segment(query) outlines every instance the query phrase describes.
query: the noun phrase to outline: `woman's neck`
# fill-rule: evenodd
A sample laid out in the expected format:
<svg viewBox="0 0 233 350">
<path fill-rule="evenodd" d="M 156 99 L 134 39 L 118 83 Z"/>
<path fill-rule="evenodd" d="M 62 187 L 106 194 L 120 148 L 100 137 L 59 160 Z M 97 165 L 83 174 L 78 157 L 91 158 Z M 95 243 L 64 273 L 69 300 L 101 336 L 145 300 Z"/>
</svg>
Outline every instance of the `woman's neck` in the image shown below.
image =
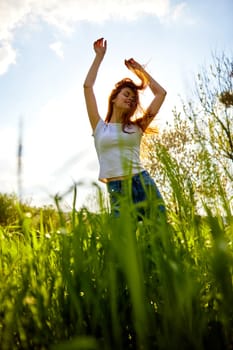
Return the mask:
<svg viewBox="0 0 233 350">
<path fill-rule="evenodd" d="M 123 111 L 119 110 L 113 110 L 112 117 L 111 115 L 110 123 L 122 123 L 123 117 L 124 113 L 123 115 Z"/>
</svg>

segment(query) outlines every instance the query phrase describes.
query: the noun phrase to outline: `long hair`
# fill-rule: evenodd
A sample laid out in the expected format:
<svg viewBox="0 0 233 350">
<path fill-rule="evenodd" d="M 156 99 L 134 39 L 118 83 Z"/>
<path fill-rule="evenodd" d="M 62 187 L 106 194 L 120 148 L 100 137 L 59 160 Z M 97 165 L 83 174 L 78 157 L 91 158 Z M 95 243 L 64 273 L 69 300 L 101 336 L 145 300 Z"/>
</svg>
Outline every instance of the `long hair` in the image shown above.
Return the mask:
<svg viewBox="0 0 233 350">
<path fill-rule="evenodd" d="M 105 120 L 106 123 L 109 123 L 111 119 L 113 111 L 113 102 L 119 93 L 123 88 L 130 88 L 134 92 L 135 96 L 135 103 L 129 111 L 123 115 L 122 120 L 122 128 L 123 132 L 129 133 L 125 129 L 125 127 L 133 124 L 138 126 L 142 129 L 142 122 L 146 115 L 146 114 L 141 105 L 140 106 L 139 92 L 145 89 L 147 84 L 146 80 L 142 80 L 140 85 L 135 84 L 130 78 L 124 78 L 116 84 L 109 97 L 108 104 L 108 109 L 107 114 Z M 147 127 L 144 133 L 152 134 L 153 133 L 158 133 L 158 129 L 155 127 Z M 136 112 L 140 112 L 141 116 L 134 119 L 131 118 L 136 116 Z"/>
</svg>

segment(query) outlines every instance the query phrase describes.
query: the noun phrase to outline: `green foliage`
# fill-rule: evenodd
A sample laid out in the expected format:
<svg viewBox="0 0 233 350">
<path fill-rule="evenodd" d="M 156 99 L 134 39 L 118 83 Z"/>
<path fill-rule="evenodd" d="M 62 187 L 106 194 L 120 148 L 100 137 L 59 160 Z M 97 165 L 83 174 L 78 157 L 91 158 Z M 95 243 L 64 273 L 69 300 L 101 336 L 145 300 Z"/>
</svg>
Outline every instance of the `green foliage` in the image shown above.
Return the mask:
<svg viewBox="0 0 233 350">
<path fill-rule="evenodd" d="M 8 229 L 14 230 L 16 227 L 24 229 L 22 228 L 26 225 L 34 226 L 32 227 L 39 231 L 43 230 L 48 231 L 51 227 L 56 228 L 60 226 L 60 222 L 58 213 L 53 206 L 45 206 L 42 208 L 33 207 L 26 203 L 19 202 L 18 197 L 14 194 L 10 194 L 0 193 L 0 226 L 8 227 Z"/>
<path fill-rule="evenodd" d="M 18 215 L 17 204 L 17 197 L 14 195 L 4 194 L 0 194 L 0 225 L 9 225 L 13 224 L 17 221 Z"/>
<path fill-rule="evenodd" d="M 205 217 L 195 216 L 195 202 L 190 201 L 189 195 L 183 191 L 183 178 L 167 152 L 164 148 L 159 154 L 172 185 L 177 204 L 176 210 L 168 210 L 167 220 L 157 214 L 138 224 L 132 219 L 133 209 L 129 207 L 123 209 L 120 219 L 114 219 L 102 208 L 102 214 L 94 214 L 85 209 L 64 214 L 59 208 L 60 218 L 60 227 L 45 225 L 43 221 L 46 217 L 41 209 L 40 231 L 32 216 L 22 216 L 21 226 L 9 231 L 7 226 L 2 226 L 0 233 L 0 268 L 1 272 L 0 287 L 0 342 L 2 350 L 35 349 L 114 349 L 176 349 L 216 350 L 230 347 L 233 322 L 232 307 L 233 303 L 232 282 L 232 244 L 233 218 L 223 189 L 218 189 L 225 204 L 227 215 L 223 218 L 221 214 L 217 215 L 205 203 Z"/>
<path fill-rule="evenodd" d="M 232 162 L 233 158 L 233 111 L 231 102 L 233 91 L 232 59 L 223 54 L 221 57 L 214 55 L 212 64 L 197 75 L 194 97 L 186 102 L 182 102 L 183 112 L 178 112 L 175 108 L 173 112 L 174 120 L 173 125 L 168 125 L 159 135 L 145 138 L 144 145 L 144 149 L 142 154 L 145 165 L 154 176 L 159 187 L 170 206 L 177 206 L 172 183 L 175 179 L 172 175 L 178 174 L 182 182 L 178 185 L 184 187 L 181 192 L 190 193 L 190 198 L 191 202 L 195 201 L 199 213 L 203 211 L 203 200 L 208 202 L 214 210 L 216 201 L 221 203 L 221 196 L 219 193 L 219 182 L 227 195 L 227 200 L 232 204 L 233 192 L 232 188 L 233 174 Z M 166 151 L 172 163 L 167 169 L 167 163 L 161 160 L 161 154 L 164 158 Z"/>
</svg>

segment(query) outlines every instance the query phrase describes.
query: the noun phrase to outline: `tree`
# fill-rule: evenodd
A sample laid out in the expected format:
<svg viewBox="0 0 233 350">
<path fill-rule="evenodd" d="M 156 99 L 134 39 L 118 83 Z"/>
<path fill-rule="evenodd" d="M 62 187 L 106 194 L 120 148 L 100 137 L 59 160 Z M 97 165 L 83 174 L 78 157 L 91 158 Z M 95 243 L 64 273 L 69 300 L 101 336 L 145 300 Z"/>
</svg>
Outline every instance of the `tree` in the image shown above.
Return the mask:
<svg viewBox="0 0 233 350">
<path fill-rule="evenodd" d="M 228 58 L 224 53 L 221 56 L 213 55 L 213 64 L 210 65 L 208 69 L 204 68 L 202 72 L 198 74 L 196 82 L 196 101 L 190 101 L 184 108 L 185 115 L 190 119 L 195 129 L 194 128 L 195 133 L 193 135 L 198 142 L 210 148 L 215 156 L 220 161 L 225 158 L 233 161 L 233 59 Z"/>
<path fill-rule="evenodd" d="M 191 202 L 201 208 L 203 200 L 213 207 L 219 199 L 219 195 L 225 193 L 231 202 L 233 191 L 232 187 L 233 173 L 232 169 L 233 157 L 233 60 L 222 54 L 221 56 L 213 55 L 213 63 L 197 75 L 193 97 L 186 102 L 182 101 L 183 108 L 181 112 L 173 111 L 174 120 L 172 125 L 168 125 L 158 136 L 150 136 L 145 138 L 142 153 L 145 165 L 155 177 L 157 183 L 162 190 L 167 202 L 176 207 L 177 202 L 174 196 L 174 177 L 177 177 L 176 188 L 190 196 Z"/>
</svg>

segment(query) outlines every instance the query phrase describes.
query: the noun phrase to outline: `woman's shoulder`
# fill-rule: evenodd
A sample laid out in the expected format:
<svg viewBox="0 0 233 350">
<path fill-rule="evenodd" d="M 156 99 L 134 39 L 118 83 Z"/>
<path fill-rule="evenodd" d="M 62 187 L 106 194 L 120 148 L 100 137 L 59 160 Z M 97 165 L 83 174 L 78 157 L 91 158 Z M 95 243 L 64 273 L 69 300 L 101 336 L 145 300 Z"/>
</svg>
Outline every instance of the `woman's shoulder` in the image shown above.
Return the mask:
<svg viewBox="0 0 233 350">
<path fill-rule="evenodd" d="M 93 135 L 94 137 L 96 133 L 103 128 L 106 124 L 101 117 L 100 119 L 99 117 L 99 121 L 98 121 L 96 126 L 94 130 L 93 131 Z"/>
</svg>

